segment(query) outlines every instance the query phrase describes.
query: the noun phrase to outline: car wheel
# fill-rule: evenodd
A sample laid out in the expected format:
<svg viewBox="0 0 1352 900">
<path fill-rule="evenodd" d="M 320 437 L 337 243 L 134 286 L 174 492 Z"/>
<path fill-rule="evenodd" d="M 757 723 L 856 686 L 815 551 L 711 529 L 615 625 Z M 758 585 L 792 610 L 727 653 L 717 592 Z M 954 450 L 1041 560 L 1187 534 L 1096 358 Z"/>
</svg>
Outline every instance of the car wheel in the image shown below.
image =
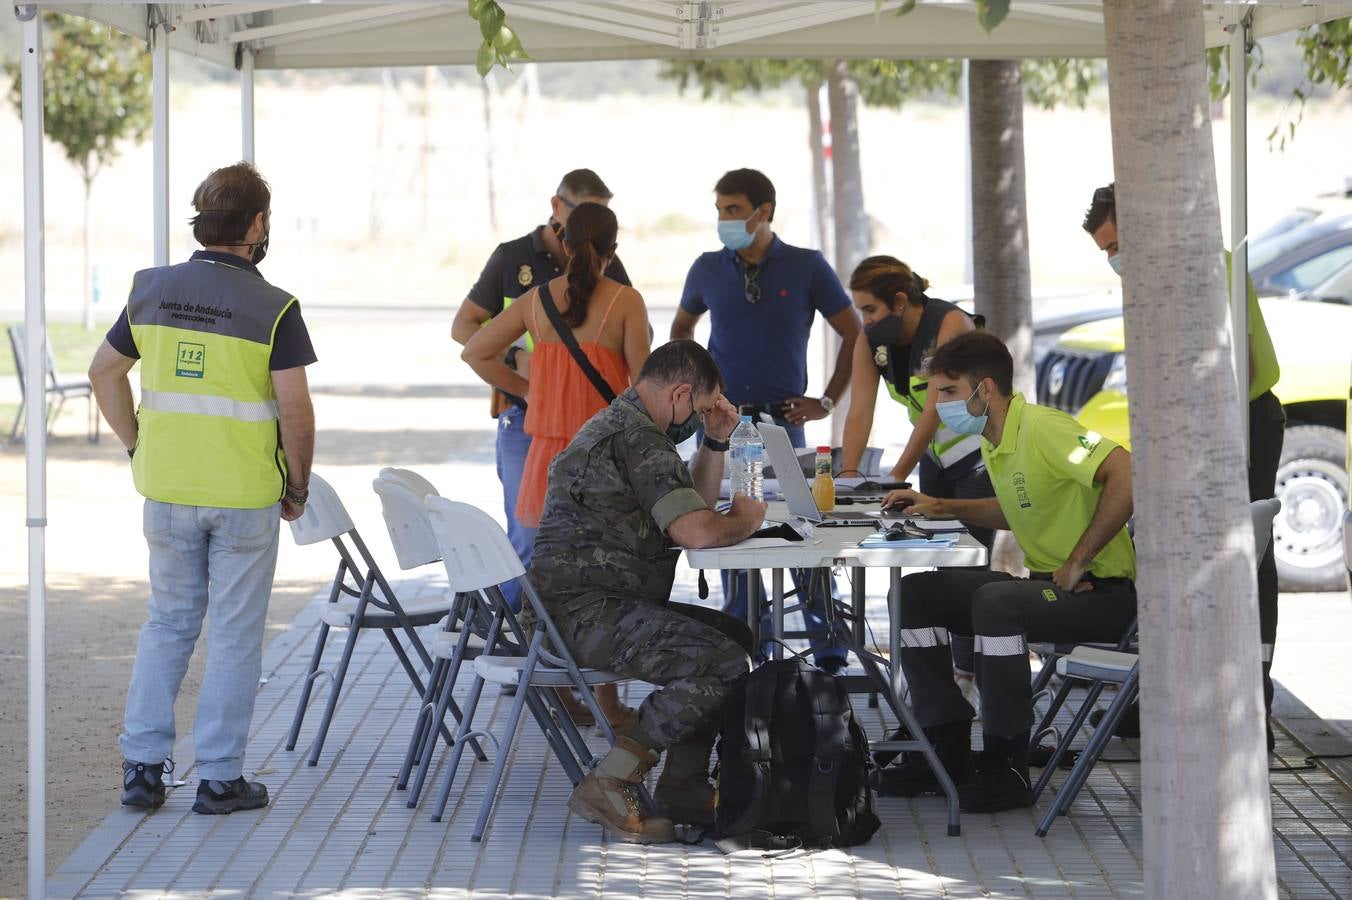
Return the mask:
<svg viewBox="0 0 1352 900">
<path fill-rule="evenodd" d="M 1286 429 L 1276 483 L 1276 495 L 1283 507 L 1274 522 L 1273 538 L 1281 591 L 1342 590 L 1345 578 L 1346 564 L 1343 557 L 1341 525 L 1347 502 L 1348 478 L 1345 468 L 1345 438 L 1342 432 L 1327 426 L 1301 425 Z"/>
</svg>

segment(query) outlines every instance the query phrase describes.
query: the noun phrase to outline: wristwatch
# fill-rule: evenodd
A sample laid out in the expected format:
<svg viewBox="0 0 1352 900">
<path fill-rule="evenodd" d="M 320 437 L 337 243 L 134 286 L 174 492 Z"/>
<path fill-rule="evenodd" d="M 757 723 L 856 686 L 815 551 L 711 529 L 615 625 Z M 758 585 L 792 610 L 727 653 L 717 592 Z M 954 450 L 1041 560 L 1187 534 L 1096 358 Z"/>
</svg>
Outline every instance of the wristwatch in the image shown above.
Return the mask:
<svg viewBox="0 0 1352 900">
<path fill-rule="evenodd" d="M 823 395 L 819 401 L 824 410 L 829 414 L 834 410 L 836 403 L 827 395 Z"/>
</svg>

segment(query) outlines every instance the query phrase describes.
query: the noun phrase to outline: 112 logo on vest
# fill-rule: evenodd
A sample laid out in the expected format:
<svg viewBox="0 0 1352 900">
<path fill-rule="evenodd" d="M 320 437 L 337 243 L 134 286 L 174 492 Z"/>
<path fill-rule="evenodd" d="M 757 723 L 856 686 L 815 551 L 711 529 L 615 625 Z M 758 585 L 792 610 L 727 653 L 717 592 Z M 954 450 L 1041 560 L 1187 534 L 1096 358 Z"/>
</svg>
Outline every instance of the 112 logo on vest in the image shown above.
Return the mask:
<svg viewBox="0 0 1352 900">
<path fill-rule="evenodd" d="M 205 360 L 205 346 L 201 344 L 185 342 L 179 342 L 177 354 L 175 374 L 180 377 L 197 378 L 204 378 Z"/>
</svg>

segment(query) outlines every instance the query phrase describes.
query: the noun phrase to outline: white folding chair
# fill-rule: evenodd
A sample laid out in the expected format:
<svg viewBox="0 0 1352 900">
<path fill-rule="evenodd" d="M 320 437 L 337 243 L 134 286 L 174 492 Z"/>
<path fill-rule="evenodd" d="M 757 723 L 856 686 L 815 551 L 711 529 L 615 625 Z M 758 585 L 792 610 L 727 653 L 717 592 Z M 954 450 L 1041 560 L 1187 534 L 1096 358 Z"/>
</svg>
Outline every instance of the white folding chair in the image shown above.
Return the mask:
<svg viewBox="0 0 1352 900">
<path fill-rule="evenodd" d="M 1098 698 L 1094 689 L 1110 683 L 1118 685 L 1117 693 L 1054 799 L 1043 815 L 1035 831 L 1038 836 L 1045 836 L 1058 815 L 1064 815 L 1083 786 L 1127 710 L 1139 695 L 1139 656 L 1135 653 L 1083 645 L 1056 660 L 1057 673 L 1067 680 L 1089 682 L 1093 698 Z M 1255 543 L 1255 558 L 1261 560 L 1271 540 L 1273 519 L 1282 506 L 1280 500 L 1269 498 L 1249 503 Z M 1071 727 L 1059 742 L 1035 789 L 1035 797 L 1046 785 L 1077 734 L 1094 700 L 1090 700 L 1083 704 Z"/>
<path fill-rule="evenodd" d="M 503 529 L 488 515 L 475 507 L 431 495 L 425 500 L 452 590 L 474 596 L 493 616 L 484 653 L 474 660 L 474 676 L 432 821 L 441 821 L 466 741 L 472 736 L 487 736 L 495 745 L 494 768 L 483 798 L 471 839 L 479 842 L 487 824 L 523 711 L 528 705 L 574 785 L 597 763 L 566 712 L 549 715 L 543 689 L 576 688 L 612 746 L 616 736 L 590 689 L 593 685 L 624 680 L 614 673 L 578 668 L 540 598 L 525 576 L 523 567 Z M 501 738 L 472 729 L 472 721 L 485 681 L 518 686 Z M 499 587 L 517 581 L 535 619 L 535 630 L 527 643 Z M 499 631 L 504 628 L 518 636 L 526 650 L 524 657 L 496 654 Z M 425 768 L 429 754 L 422 755 Z"/>
<path fill-rule="evenodd" d="M 412 470 L 388 467 L 381 470 L 372 486 L 380 500 L 384 522 L 400 568 L 406 571 L 441 562 L 441 552 L 432 531 L 424 501 L 425 496 L 440 496 L 431 482 Z M 441 622 L 428 644 L 434 662 L 425 688 L 421 695 L 420 709 L 396 783 L 397 790 L 405 789 L 413 766 L 418 762 L 418 754 L 433 723 L 432 713 L 444 682 L 454 685 L 463 660 L 478 655 L 484 646 L 483 638 L 466 628 L 463 636 L 459 627 L 467 601 L 447 591 L 450 612 Z M 455 740 L 442 721 L 436 725 L 448 745 Z M 463 714 L 458 705 L 451 699 L 448 709 L 458 722 Z M 487 760 L 476 741 L 473 748 L 478 759 Z M 466 640 L 463 652 L 456 653 L 462 637 Z"/>
<path fill-rule="evenodd" d="M 290 523 L 294 540 L 301 546 L 330 540 L 338 551 L 339 561 L 308 670 L 285 749 L 294 750 L 316 680 L 324 676 L 330 681 L 326 709 L 308 760 L 310 767 L 317 764 L 349 667 L 359 632 L 366 629 L 382 630 L 419 695 L 424 691 L 423 683 L 397 635 L 402 631 L 427 670 L 432 667 L 432 659 L 416 632 L 417 627 L 435 624 L 450 612 L 444 594 L 401 604 L 369 551 L 333 488 L 322 478 L 312 472 L 308 500 L 303 516 Z M 331 671 L 320 668 L 330 629 L 346 627 L 350 631 L 337 668 Z"/>
<path fill-rule="evenodd" d="M 46 426 L 49 433 L 67 399 L 84 397 L 87 402 L 88 428 L 88 441 L 94 443 L 99 441 L 101 419 L 90 381 L 86 379 L 71 379 L 61 376 L 57 370 L 50 342 L 44 346 L 45 384 L 33 386 L 33 390 L 45 390 L 49 404 Z M 20 401 L 9 437 L 11 444 L 18 440 L 24 421 L 24 411 L 29 398 L 29 386 L 25 384 L 26 370 L 26 331 L 24 325 L 11 325 L 8 331 L 20 393 Z"/>
</svg>

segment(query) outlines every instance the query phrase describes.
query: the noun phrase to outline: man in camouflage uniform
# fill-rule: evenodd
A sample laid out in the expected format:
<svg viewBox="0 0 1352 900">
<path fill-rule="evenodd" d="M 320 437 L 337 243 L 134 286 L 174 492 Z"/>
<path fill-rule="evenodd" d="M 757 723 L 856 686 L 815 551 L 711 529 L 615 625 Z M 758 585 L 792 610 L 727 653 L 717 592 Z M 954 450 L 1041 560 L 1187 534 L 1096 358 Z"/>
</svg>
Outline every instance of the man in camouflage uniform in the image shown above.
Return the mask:
<svg viewBox="0 0 1352 900">
<path fill-rule="evenodd" d="M 751 634 L 743 622 L 715 610 L 669 602 L 680 547 L 724 547 L 748 537 L 764 519 L 765 503 L 738 495 L 727 514 L 714 512 L 728 438 L 739 417 L 721 392 L 722 380 L 709 352 L 692 341 L 675 341 L 653 351 L 632 387 L 586 423 L 551 466 L 548 490 L 529 577 L 578 663 L 661 686 L 617 729 L 617 744 L 571 794 L 569 808 L 622 839 L 642 843 L 674 840 L 674 822 L 711 825 L 713 792 L 708 780 L 709 757 L 723 699 L 730 685 L 750 668 Z M 668 818 L 647 815 L 636 787 L 665 748 L 669 756 L 654 797 Z M 688 468 L 675 450 L 702 421 L 706 439 Z"/>
</svg>

